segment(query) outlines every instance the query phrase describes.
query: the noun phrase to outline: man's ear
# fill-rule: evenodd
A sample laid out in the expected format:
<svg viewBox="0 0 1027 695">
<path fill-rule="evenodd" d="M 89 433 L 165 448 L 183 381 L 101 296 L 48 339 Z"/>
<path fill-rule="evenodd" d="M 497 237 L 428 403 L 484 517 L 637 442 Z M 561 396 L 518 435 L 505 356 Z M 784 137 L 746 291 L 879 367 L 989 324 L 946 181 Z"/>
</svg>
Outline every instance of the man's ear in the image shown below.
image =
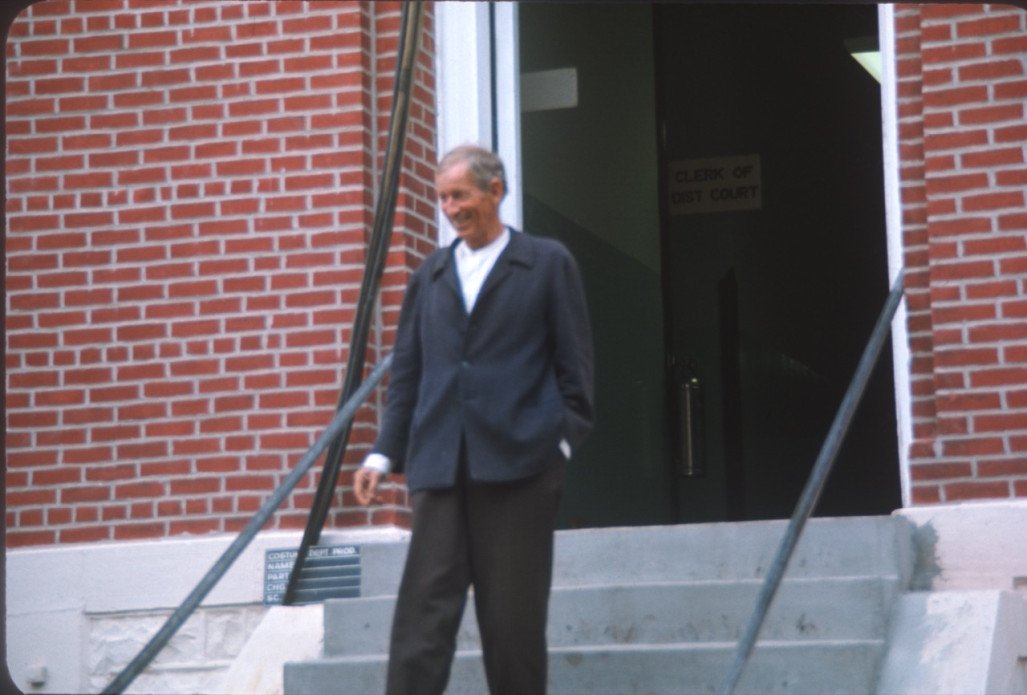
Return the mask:
<svg viewBox="0 0 1027 695">
<path fill-rule="evenodd" d="M 498 201 L 502 200 L 504 193 L 502 181 L 498 178 L 492 178 L 489 184 L 489 193 Z"/>
</svg>

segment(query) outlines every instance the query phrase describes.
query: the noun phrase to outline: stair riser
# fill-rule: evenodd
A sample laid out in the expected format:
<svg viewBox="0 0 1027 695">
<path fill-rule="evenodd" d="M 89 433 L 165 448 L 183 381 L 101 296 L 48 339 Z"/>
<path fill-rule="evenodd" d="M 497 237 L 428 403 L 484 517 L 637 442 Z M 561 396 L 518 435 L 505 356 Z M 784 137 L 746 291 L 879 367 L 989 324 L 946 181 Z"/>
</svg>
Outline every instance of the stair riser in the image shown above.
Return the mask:
<svg viewBox="0 0 1027 695">
<path fill-rule="evenodd" d="M 684 526 L 565 531 L 557 534 L 553 586 L 612 585 L 646 583 L 762 579 L 771 565 L 786 530 L 786 521 L 702 524 Z M 908 582 L 912 560 L 912 530 L 908 521 L 897 517 L 868 517 L 843 519 L 814 519 L 809 522 L 793 554 L 787 570 L 787 578 L 873 576 L 899 576 L 904 585 Z"/>
<path fill-rule="evenodd" d="M 610 644 L 650 644 L 737 640 L 756 602 L 760 584 L 748 583 L 619 587 L 589 587 L 554 590 L 551 602 L 548 636 L 550 647 Z M 788 582 L 779 590 L 760 637 L 775 640 L 872 639 L 884 634 L 889 608 L 897 591 L 897 582 L 883 579 L 835 580 Z M 381 654 L 386 652 L 393 607 L 392 598 L 332 601 L 326 604 L 325 655 Z M 460 649 L 481 648 L 471 599 L 457 639 Z"/>
<path fill-rule="evenodd" d="M 673 695 L 715 693 L 726 677 L 733 655 L 733 648 L 726 645 L 714 647 L 671 647 L 617 651 L 587 650 L 560 650 L 550 653 L 549 695 Z M 850 695 L 867 692 L 872 686 L 883 648 L 881 643 L 855 644 L 818 644 L 758 647 L 744 674 L 737 692 L 755 695 Z M 291 695 L 309 695 L 345 692 L 349 695 L 379 695 L 384 689 L 385 660 L 381 657 L 369 657 L 363 660 L 325 661 L 306 665 L 287 664 L 285 672 L 285 692 Z M 479 652 L 460 652 L 455 660 L 447 695 L 480 695 L 487 691 Z"/>
<path fill-rule="evenodd" d="M 785 532 L 786 522 L 721 523 L 680 526 L 559 531 L 556 535 L 553 587 L 586 586 L 670 582 L 763 579 Z M 899 576 L 905 588 L 912 566 L 912 525 L 901 517 L 868 517 L 840 519 L 812 519 L 807 525 L 787 570 L 788 578 L 873 576 Z M 406 543 L 372 543 L 361 546 L 362 597 L 395 596 L 406 555 Z"/>
</svg>

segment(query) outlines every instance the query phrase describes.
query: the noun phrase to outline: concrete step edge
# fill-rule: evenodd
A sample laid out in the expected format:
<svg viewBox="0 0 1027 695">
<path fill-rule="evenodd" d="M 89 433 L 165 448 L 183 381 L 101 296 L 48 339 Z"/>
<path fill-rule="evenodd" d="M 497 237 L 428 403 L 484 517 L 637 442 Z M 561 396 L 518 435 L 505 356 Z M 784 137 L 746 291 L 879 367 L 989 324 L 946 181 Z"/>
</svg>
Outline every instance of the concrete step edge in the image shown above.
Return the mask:
<svg viewBox="0 0 1027 695">
<path fill-rule="evenodd" d="M 589 583 L 553 586 L 551 590 L 552 595 L 581 590 L 593 591 L 607 589 L 626 589 L 656 587 L 662 588 L 675 586 L 705 588 L 723 586 L 762 586 L 765 582 L 763 578 L 687 579 L 667 580 L 625 582 Z M 785 577 L 780 586 L 795 586 L 821 584 L 847 584 L 857 582 L 866 582 L 898 583 L 903 580 L 898 574 L 855 574 L 849 575 L 811 576 Z M 347 598 L 326 599 L 325 605 L 344 605 L 358 602 L 393 601 L 397 598 L 395 594 L 384 594 Z"/>
<path fill-rule="evenodd" d="M 547 650 L 551 658 L 567 655 L 579 655 L 584 656 L 617 653 L 621 654 L 642 653 L 672 653 L 685 651 L 700 652 L 735 652 L 738 643 L 727 641 L 711 642 L 692 642 L 594 645 L 567 647 L 551 647 Z M 883 639 L 835 639 L 814 641 L 792 640 L 774 640 L 758 641 L 752 657 L 770 652 L 791 651 L 810 649 L 867 647 L 872 648 L 883 648 L 887 642 Z M 387 654 L 358 654 L 354 655 L 327 655 L 312 663 L 341 665 L 350 664 L 385 663 L 388 659 Z M 457 659 L 476 659 L 482 657 L 481 649 L 460 649 L 454 654 Z M 288 662 L 288 666 L 304 665 L 313 662 Z"/>
<path fill-rule="evenodd" d="M 646 643 L 700 642 L 731 638 L 731 625 L 737 638 L 752 612 L 762 581 L 660 582 L 641 585 L 613 585 L 555 589 L 550 603 L 550 645 L 564 647 L 587 645 L 603 646 L 641 639 Z M 765 639 L 797 639 L 806 643 L 834 639 L 874 638 L 885 631 L 889 606 L 899 592 L 897 578 L 860 577 L 843 579 L 786 581 L 771 606 L 764 631 Z M 371 654 L 385 651 L 394 598 L 375 597 L 337 601 L 324 609 L 324 654 Z M 472 597 L 460 627 L 460 641 L 474 649 L 479 641 Z"/>
</svg>

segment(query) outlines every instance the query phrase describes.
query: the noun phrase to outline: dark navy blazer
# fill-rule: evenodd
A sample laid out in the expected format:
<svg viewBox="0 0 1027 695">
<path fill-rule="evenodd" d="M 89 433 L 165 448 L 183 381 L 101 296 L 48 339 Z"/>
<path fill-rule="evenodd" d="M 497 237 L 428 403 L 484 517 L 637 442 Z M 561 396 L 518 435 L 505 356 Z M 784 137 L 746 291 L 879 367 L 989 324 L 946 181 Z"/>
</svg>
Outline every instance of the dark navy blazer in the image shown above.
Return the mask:
<svg viewBox="0 0 1027 695">
<path fill-rule="evenodd" d="M 455 484 L 461 438 L 465 440 L 470 477 L 477 481 L 513 481 L 539 473 L 553 462 L 563 438 L 576 450 L 593 425 L 593 351 L 584 293 L 576 262 L 564 246 L 557 241 L 514 232 L 484 283 L 470 316 L 465 309 L 452 252 L 459 241 L 430 255 L 413 275 L 407 289 L 401 311 L 383 421 L 374 450 L 391 458 L 394 472 L 405 473 L 409 491 L 444 488 Z"/>
</svg>

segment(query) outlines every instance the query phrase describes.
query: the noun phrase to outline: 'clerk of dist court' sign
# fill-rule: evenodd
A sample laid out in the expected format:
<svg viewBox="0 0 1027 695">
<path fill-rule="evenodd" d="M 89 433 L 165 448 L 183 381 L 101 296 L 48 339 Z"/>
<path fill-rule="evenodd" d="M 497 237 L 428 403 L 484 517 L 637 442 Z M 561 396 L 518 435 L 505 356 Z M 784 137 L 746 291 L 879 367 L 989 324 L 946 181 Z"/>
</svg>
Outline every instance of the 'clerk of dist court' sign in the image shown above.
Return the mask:
<svg viewBox="0 0 1027 695">
<path fill-rule="evenodd" d="M 751 210 L 761 208 L 762 192 L 759 154 L 733 157 L 683 160 L 670 163 L 668 175 L 669 201 L 669 214 L 674 215 Z"/>
</svg>

